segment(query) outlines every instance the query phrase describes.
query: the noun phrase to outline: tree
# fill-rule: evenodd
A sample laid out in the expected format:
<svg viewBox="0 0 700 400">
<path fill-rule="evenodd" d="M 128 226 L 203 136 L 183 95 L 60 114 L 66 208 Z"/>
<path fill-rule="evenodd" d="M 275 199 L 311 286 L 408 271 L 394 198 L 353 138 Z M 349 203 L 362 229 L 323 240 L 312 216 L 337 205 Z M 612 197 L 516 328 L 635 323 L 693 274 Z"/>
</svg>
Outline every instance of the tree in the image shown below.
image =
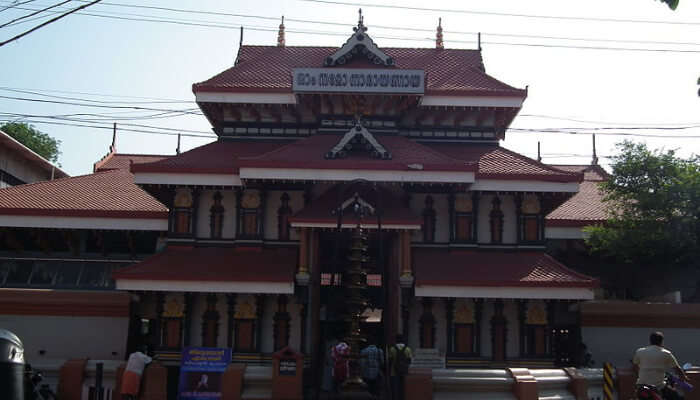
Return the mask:
<svg viewBox="0 0 700 400">
<path fill-rule="evenodd" d="M 6 123 L 0 127 L 1 130 L 46 159 L 52 162 L 58 162 L 58 157 L 61 153 L 59 149 L 61 142 L 25 123 Z"/>
<path fill-rule="evenodd" d="M 671 273 L 685 267 L 699 267 L 700 245 L 700 157 L 696 156 L 685 159 L 677 157 L 674 151 L 651 151 L 643 144 L 626 141 L 617 145 L 620 152 L 613 160 L 612 173 L 609 180 L 600 185 L 610 218 L 604 226 L 589 227 L 585 230 L 590 236 L 585 240 L 593 253 L 616 261 L 624 278 L 632 282 L 641 275 L 647 278 Z"/>
<path fill-rule="evenodd" d="M 659 0 L 662 2 L 667 4 L 669 8 L 673 9 L 671 10 L 676 10 L 677 6 L 678 8 L 679 2 L 681 0 Z"/>
</svg>

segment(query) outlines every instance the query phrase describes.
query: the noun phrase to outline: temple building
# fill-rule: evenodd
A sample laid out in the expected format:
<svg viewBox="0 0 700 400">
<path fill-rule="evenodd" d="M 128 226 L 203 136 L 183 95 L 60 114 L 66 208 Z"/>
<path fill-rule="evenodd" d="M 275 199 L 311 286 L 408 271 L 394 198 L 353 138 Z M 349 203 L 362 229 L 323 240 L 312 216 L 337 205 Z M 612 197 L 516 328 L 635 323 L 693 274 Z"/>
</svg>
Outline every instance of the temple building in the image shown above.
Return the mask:
<svg viewBox="0 0 700 400">
<path fill-rule="evenodd" d="M 419 364 L 435 368 L 479 366 L 565 366 L 575 364 L 581 340 L 577 316 L 571 305 L 593 298 L 598 280 L 568 268 L 545 251 L 547 238 L 568 238 L 587 216 L 561 217 L 586 183 L 583 167 L 552 167 L 499 146 L 527 96 L 527 90 L 513 87 L 487 74 L 480 50 L 445 49 L 440 30 L 435 48 L 379 48 L 361 19 L 341 47 L 287 47 L 282 26 L 277 46 L 241 45 L 234 66 L 191 87 L 218 140 L 173 156 L 135 156 L 116 153 L 116 149 L 95 165 L 95 174 L 0 190 L 1 264 L 0 285 L 39 304 L 39 297 L 19 289 L 57 288 L 79 304 L 92 296 L 114 304 L 101 312 L 112 319 L 122 342 L 113 345 L 116 359 L 145 346 L 167 365 L 177 366 L 184 346 L 231 347 L 234 362 L 269 364 L 271 353 L 288 346 L 306 354 L 312 371 L 320 372 L 325 339 L 346 336 L 354 321 L 365 339 L 390 345 L 398 332 L 406 336 Z M 348 314 L 359 303 L 362 315 L 355 321 Z M 100 315 L 100 306 L 84 309 Z"/>
</svg>

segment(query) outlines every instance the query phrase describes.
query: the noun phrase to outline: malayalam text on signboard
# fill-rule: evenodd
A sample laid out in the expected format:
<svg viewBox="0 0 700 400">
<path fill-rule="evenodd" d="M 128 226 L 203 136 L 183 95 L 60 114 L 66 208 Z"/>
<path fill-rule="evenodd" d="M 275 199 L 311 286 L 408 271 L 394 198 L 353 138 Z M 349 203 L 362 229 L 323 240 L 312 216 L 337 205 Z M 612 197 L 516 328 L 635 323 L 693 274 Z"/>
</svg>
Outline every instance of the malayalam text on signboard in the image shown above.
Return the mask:
<svg viewBox="0 0 700 400">
<path fill-rule="evenodd" d="M 293 92 L 349 92 L 384 93 L 424 94 L 425 75 L 423 70 L 379 69 L 319 68 L 294 68 L 293 73 Z"/>
<path fill-rule="evenodd" d="M 231 360 L 231 348 L 224 348 L 188 347 L 182 351 L 181 369 L 179 385 L 179 400 L 217 400 L 221 399 L 222 376 Z"/>
</svg>

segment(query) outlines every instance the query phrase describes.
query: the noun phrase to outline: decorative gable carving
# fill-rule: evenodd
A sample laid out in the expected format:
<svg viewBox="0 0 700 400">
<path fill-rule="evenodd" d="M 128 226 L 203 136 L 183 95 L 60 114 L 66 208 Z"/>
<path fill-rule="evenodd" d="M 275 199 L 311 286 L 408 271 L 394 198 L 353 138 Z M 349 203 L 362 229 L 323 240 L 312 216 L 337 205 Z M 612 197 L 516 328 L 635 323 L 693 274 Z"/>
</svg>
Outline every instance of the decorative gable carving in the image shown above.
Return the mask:
<svg viewBox="0 0 700 400">
<path fill-rule="evenodd" d="M 370 151 L 373 157 L 383 159 L 392 159 L 391 155 L 362 124 L 359 120 L 356 125 L 347 132 L 341 139 L 325 156 L 328 159 L 344 158 L 347 156 L 347 152 L 355 148 L 364 148 L 368 151 Z"/>
<path fill-rule="evenodd" d="M 353 27 L 354 33 L 340 49 L 325 59 L 325 66 L 343 65 L 353 58 L 358 57 L 366 58 L 371 62 L 377 65 L 390 66 L 394 66 L 394 60 L 383 52 L 366 33 L 367 29 L 363 23 L 363 17 L 360 9 L 360 15 L 357 27 Z"/>
</svg>

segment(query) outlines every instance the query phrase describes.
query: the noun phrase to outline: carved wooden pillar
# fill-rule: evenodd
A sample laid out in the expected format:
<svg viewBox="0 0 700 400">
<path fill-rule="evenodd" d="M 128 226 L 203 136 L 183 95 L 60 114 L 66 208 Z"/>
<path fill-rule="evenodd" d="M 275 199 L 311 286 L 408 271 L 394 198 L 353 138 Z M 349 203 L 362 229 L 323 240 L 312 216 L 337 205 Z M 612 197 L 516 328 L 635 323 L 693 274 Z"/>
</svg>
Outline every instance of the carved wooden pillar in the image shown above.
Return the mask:
<svg viewBox="0 0 700 400">
<path fill-rule="evenodd" d="M 481 357 L 481 341 L 482 337 L 481 332 L 483 311 L 483 307 L 484 303 L 483 299 L 474 299 L 475 319 L 475 327 L 476 325 L 475 334 L 475 352 L 477 357 Z"/>
<path fill-rule="evenodd" d="M 477 243 L 479 242 L 478 233 L 478 227 L 480 219 L 479 216 L 479 204 L 481 196 L 479 191 L 475 191 L 472 195 L 473 214 L 472 233 L 473 231 L 472 237 L 474 242 Z"/>
<path fill-rule="evenodd" d="M 236 209 L 234 220 L 236 224 L 236 238 L 240 237 L 243 231 L 242 226 L 242 220 L 241 216 L 242 206 L 241 206 L 243 191 L 240 187 L 235 188 Z"/>
<path fill-rule="evenodd" d="M 190 339 L 192 316 L 192 307 L 195 295 L 191 293 L 184 293 L 184 335 L 183 342 L 185 347 L 190 346 L 191 337 Z"/>
<path fill-rule="evenodd" d="M 427 297 L 423 299 L 423 313 L 419 321 L 420 325 L 420 335 L 419 339 L 420 343 L 420 348 L 435 348 L 435 337 L 436 321 L 432 311 L 432 298 Z"/>
<path fill-rule="evenodd" d="M 554 348 L 553 344 L 554 336 L 552 333 L 555 326 L 555 307 L 557 303 L 557 300 L 550 300 L 546 302 L 547 322 L 547 326 L 545 330 L 546 346 L 546 355 L 554 355 Z"/>
<path fill-rule="evenodd" d="M 300 341 L 299 352 L 306 354 L 306 328 L 307 320 L 308 308 L 307 304 L 301 303 L 299 306 L 300 328 Z"/>
<path fill-rule="evenodd" d="M 227 347 L 232 348 L 233 346 L 233 338 L 234 318 L 236 302 L 236 294 L 228 294 L 227 297 Z"/>
<path fill-rule="evenodd" d="M 263 324 L 264 310 L 266 298 L 266 295 L 262 294 L 256 296 L 256 314 L 257 320 L 256 324 L 255 341 L 255 349 L 257 353 L 261 352 L 262 328 Z"/>
<path fill-rule="evenodd" d="M 165 297 L 163 292 L 156 292 L 155 298 L 156 304 L 156 317 L 154 321 L 154 326 L 152 330 L 152 334 L 151 343 L 158 349 L 163 348 L 162 338 L 163 316 L 162 318 L 164 306 L 164 297 Z"/>
<path fill-rule="evenodd" d="M 290 239 L 290 235 L 289 218 L 292 214 L 292 210 L 289 204 L 290 198 L 287 192 L 284 192 L 280 198 L 280 206 L 277 211 L 277 215 L 278 219 L 277 223 L 278 227 L 278 239 L 282 241 L 287 241 Z"/>
<path fill-rule="evenodd" d="M 310 228 L 300 228 L 300 233 L 299 256 L 299 267 L 298 274 L 308 274 L 309 270 L 309 248 Z"/>
<path fill-rule="evenodd" d="M 218 347 L 219 315 L 217 308 L 217 303 L 218 299 L 216 294 L 209 294 L 206 298 L 206 310 L 203 314 L 202 319 L 202 330 L 201 334 L 202 338 L 202 345 L 205 347 Z"/>
<path fill-rule="evenodd" d="M 401 254 L 400 258 L 401 262 L 401 277 L 408 277 L 412 276 L 411 243 L 411 232 L 407 230 L 399 232 L 399 238 L 400 245 L 399 247 Z"/>
<path fill-rule="evenodd" d="M 519 193 L 514 196 L 515 204 L 516 228 L 516 243 L 521 243 L 524 237 L 523 232 L 522 209 L 522 203 L 523 197 L 521 193 Z"/>
<path fill-rule="evenodd" d="M 411 331 L 410 326 L 410 308 L 412 299 L 411 296 L 411 288 L 403 288 L 402 291 L 401 313 L 403 329 L 402 332 L 405 340 L 407 344 L 408 343 Z"/>
<path fill-rule="evenodd" d="M 309 299 L 311 326 L 311 342 L 312 346 L 311 353 L 311 365 L 313 373 L 313 386 L 316 390 L 314 399 L 318 397 L 318 389 L 320 386 L 321 371 L 323 366 L 322 364 L 325 348 L 321 346 L 320 327 L 320 291 L 321 271 L 320 266 L 316 261 L 316 256 L 314 251 L 316 246 L 315 242 L 318 236 L 316 231 L 312 230 L 309 236 L 310 240 L 309 246 L 312 250 L 312 262 L 310 266 Z"/>
<path fill-rule="evenodd" d="M 273 331 L 273 350 L 277 351 L 289 345 L 290 327 L 290 322 L 291 318 L 289 313 L 287 310 L 287 295 L 277 295 L 277 310 L 274 316 Z"/>
<path fill-rule="evenodd" d="M 446 322 L 446 339 L 447 337 L 446 353 L 453 353 L 454 351 L 453 323 L 454 311 L 454 305 L 455 301 L 454 298 L 445 298 Z"/>
<path fill-rule="evenodd" d="M 505 361 L 506 357 L 507 327 L 507 323 L 503 313 L 504 307 L 503 301 L 499 299 L 494 302 L 494 314 L 491 320 L 492 346 L 492 359 L 497 362 Z"/>
<path fill-rule="evenodd" d="M 448 196 L 449 229 L 449 241 L 454 242 L 456 237 L 455 232 L 455 193 L 451 191 Z"/>
<path fill-rule="evenodd" d="M 526 347 L 527 329 L 526 325 L 527 307 L 527 300 L 518 300 L 517 303 L 518 311 L 519 333 L 519 353 L 521 358 L 524 358 L 526 354 Z"/>
<path fill-rule="evenodd" d="M 495 196 L 492 202 L 492 209 L 489 215 L 490 216 L 490 220 L 491 244 L 498 244 L 502 243 L 503 239 L 503 218 L 504 216 L 501 210 L 501 202 L 497 195 Z"/>
</svg>

